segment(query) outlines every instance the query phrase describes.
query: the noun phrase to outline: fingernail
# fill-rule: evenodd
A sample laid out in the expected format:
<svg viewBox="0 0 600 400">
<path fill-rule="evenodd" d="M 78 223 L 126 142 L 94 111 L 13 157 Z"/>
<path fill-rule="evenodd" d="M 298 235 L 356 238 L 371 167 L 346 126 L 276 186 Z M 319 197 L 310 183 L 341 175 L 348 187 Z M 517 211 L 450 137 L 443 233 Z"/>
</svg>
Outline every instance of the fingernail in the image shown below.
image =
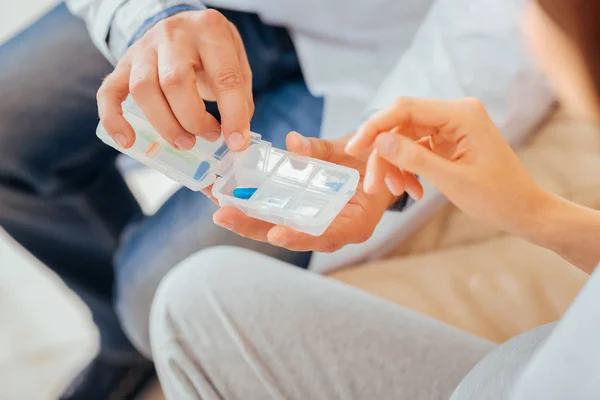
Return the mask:
<svg viewBox="0 0 600 400">
<path fill-rule="evenodd" d="M 414 191 L 412 188 L 408 187 L 405 189 L 409 196 L 415 200 L 420 200 L 421 196 L 420 193 Z"/>
<path fill-rule="evenodd" d="M 215 223 L 219 224 L 218 225 L 228 230 L 233 230 L 233 224 L 227 221 L 220 221 Z"/>
<path fill-rule="evenodd" d="M 125 135 L 121 134 L 115 134 L 113 137 L 114 141 L 121 147 L 125 147 L 127 144 L 127 139 Z"/>
<path fill-rule="evenodd" d="M 194 138 L 193 138 L 189 136 L 181 136 L 176 139 L 175 138 L 174 144 L 177 149 L 182 150 L 189 150 L 194 146 L 195 142 Z"/>
<path fill-rule="evenodd" d="M 354 134 L 350 139 L 346 145 L 345 147 L 345 151 L 348 153 L 350 153 L 351 152 L 358 141 L 358 134 Z"/>
<path fill-rule="evenodd" d="M 367 172 L 365 176 L 364 185 L 363 183 L 364 191 L 368 193 L 369 193 L 369 191 L 374 182 L 374 179 L 372 174 L 368 172 Z"/>
<path fill-rule="evenodd" d="M 390 191 L 394 196 L 398 196 L 402 195 L 403 191 L 402 191 L 394 180 L 390 177 L 386 177 L 384 180 L 386 185 Z"/>
<path fill-rule="evenodd" d="M 286 247 L 289 241 L 288 240 L 285 236 L 280 236 L 273 238 L 269 238 L 269 243 L 271 243 L 273 245 L 280 247 Z"/>
<path fill-rule="evenodd" d="M 234 132 L 229 135 L 227 142 L 230 149 L 235 151 L 241 149 L 243 146 L 245 142 L 244 136 L 240 133 L 236 132 Z"/>
<path fill-rule="evenodd" d="M 397 153 L 397 143 L 394 134 L 388 133 L 380 136 L 377 140 L 377 150 L 381 156 L 392 157 Z"/>
</svg>

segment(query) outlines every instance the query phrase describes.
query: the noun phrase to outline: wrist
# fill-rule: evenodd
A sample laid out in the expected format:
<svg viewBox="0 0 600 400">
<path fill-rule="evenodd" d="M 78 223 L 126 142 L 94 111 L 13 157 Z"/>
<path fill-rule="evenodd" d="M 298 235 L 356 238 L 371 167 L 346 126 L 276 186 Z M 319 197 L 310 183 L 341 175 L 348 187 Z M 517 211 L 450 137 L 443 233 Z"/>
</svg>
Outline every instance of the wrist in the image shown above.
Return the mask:
<svg viewBox="0 0 600 400">
<path fill-rule="evenodd" d="M 538 210 L 535 214 L 535 222 L 522 236 L 535 244 L 551 250 L 586 272 L 590 273 L 600 260 L 600 212 L 574 203 L 549 192 L 544 192 L 542 201 Z"/>
<path fill-rule="evenodd" d="M 159 2 L 149 2 L 145 0 L 127 0 L 116 12 L 111 23 L 107 43 L 114 60 L 119 60 L 129 47 L 133 43 L 155 24 L 160 21 L 171 16 L 184 11 L 202 10 L 207 8 L 198 0 L 166 0 Z"/>
<path fill-rule="evenodd" d="M 535 244 L 549 248 L 556 234 L 561 216 L 564 211 L 564 206 L 563 199 L 541 188 L 537 187 L 523 202 L 529 205 L 514 223 L 516 227 L 512 233 L 522 237 Z"/>
<path fill-rule="evenodd" d="M 406 192 L 399 196 L 393 196 L 393 194 L 389 203 L 388 210 L 393 211 L 403 211 L 407 206 L 410 200 L 410 198 Z"/>
</svg>

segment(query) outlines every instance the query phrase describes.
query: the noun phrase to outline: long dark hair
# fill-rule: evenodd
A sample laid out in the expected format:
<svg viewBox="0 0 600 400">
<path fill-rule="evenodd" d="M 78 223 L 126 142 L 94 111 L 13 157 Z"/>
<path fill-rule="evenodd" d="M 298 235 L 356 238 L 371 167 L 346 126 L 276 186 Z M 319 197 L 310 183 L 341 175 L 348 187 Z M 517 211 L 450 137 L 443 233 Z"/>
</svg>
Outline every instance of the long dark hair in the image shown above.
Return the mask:
<svg viewBox="0 0 600 400">
<path fill-rule="evenodd" d="M 578 47 L 583 57 L 590 76 L 593 81 L 598 100 L 600 103 L 600 0 L 537 0 L 542 9 L 557 25 Z"/>
</svg>

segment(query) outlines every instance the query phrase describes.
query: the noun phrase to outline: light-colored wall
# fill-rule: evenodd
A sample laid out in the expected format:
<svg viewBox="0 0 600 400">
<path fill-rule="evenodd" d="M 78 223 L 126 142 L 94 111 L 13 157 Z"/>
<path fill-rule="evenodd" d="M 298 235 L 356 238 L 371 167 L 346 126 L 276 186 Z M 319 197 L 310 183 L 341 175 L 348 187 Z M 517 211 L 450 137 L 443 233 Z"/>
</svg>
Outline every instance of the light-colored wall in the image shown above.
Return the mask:
<svg viewBox="0 0 600 400">
<path fill-rule="evenodd" d="M 6 40 L 15 32 L 29 23 L 51 6 L 56 3 L 56 0 L 18 0 L 16 1 L 4 0 L 0 2 L 0 43 Z"/>
</svg>

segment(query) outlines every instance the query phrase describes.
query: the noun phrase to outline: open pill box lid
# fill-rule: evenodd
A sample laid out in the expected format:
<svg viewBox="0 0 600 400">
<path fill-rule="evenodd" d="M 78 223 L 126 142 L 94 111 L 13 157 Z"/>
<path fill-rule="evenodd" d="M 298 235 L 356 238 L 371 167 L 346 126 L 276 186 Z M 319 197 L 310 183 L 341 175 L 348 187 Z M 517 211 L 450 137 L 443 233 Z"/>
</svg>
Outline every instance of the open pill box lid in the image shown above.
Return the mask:
<svg viewBox="0 0 600 400">
<path fill-rule="evenodd" d="M 230 152 L 222 136 L 217 142 L 209 142 L 197 136 L 195 147 L 188 151 L 177 150 L 161 138 L 130 96 L 123 104 L 123 114 L 136 132 L 136 141 L 130 149 L 124 149 L 117 145 L 102 126 L 98 124 L 97 135 L 106 144 L 156 170 L 194 191 L 198 191 L 214 183 L 212 193 L 222 206 L 234 206 L 250 216 L 276 224 L 285 225 L 297 230 L 314 235 L 321 235 L 354 194 L 359 180 L 358 170 L 295 154 L 272 147 L 271 143 L 262 140 L 260 135 L 252 133 L 249 147 L 241 152 Z M 235 198 L 233 191 L 240 188 L 249 188 L 253 194 L 248 198 Z"/>
</svg>

